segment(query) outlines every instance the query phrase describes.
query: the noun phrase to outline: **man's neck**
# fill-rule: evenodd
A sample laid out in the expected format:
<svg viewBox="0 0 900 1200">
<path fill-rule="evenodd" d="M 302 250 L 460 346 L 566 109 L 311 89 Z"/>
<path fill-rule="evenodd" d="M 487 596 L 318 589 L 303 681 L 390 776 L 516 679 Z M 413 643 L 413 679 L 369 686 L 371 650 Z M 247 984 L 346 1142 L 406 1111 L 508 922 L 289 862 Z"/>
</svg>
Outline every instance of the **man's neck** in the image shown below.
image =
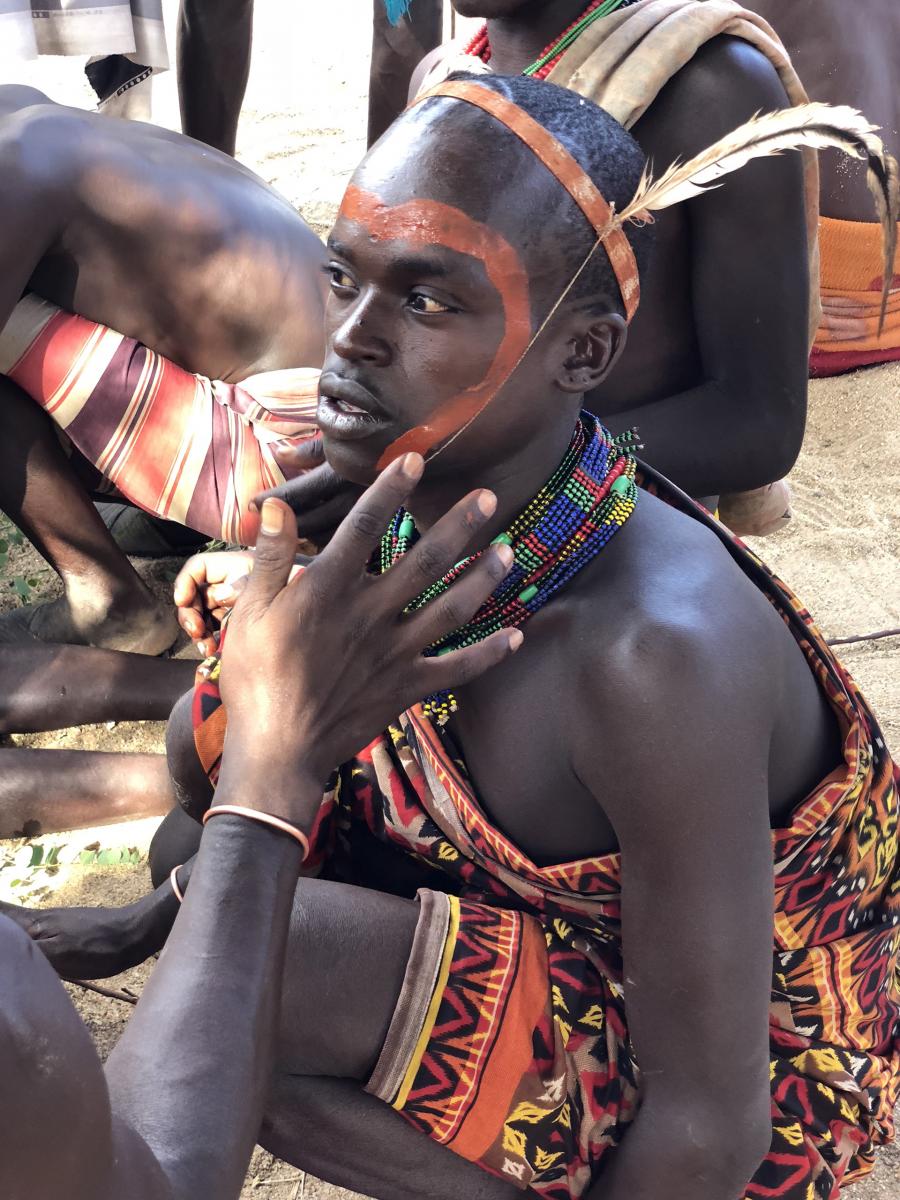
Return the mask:
<svg viewBox="0 0 900 1200">
<path fill-rule="evenodd" d="M 478 488 L 488 489 L 496 495 L 498 503 L 494 517 L 480 529 L 468 552 L 472 553 L 488 544 L 493 538 L 506 529 L 552 475 L 561 462 L 570 444 L 575 421 L 571 424 L 561 423 L 550 432 L 527 440 L 520 449 L 496 465 L 467 477 L 436 478 L 430 483 L 428 466 L 411 506 L 412 515 L 420 532 L 426 531 L 466 494 Z"/>
<path fill-rule="evenodd" d="M 512 17 L 489 20 L 487 24 L 491 47 L 491 66 L 496 73 L 511 75 L 521 74 L 555 38 L 562 34 L 587 8 L 588 0 L 551 0 L 550 4 L 538 1 L 525 6 Z"/>
</svg>

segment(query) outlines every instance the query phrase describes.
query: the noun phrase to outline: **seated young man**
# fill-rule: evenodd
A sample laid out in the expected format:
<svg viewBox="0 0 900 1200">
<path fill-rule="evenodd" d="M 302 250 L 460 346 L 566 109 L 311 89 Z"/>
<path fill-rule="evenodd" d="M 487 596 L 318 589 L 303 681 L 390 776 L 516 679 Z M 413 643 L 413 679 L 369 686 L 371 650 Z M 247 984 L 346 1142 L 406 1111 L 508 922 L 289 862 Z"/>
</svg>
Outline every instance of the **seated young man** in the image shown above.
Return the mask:
<svg viewBox="0 0 900 1200">
<path fill-rule="evenodd" d="M 176 635 L 171 613 L 153 597 L 117 548 L 91 504 L 87 486 L 111 485 L 137 505 L 217 538 L 252 540 L 256 520 L 246 510 L 253 495 L 296 472 L 291 439 L 309 434 L 323 349 L 324 251 L 318 239 L 283 198 L 232 159 L 175 133 L 57 106 L 30 88 L 2 87 L 0 99 L 0 503 L 63 579 L 62 599 L 0 621 L 0 637 L 26 636 L 159 654 Z M 69 457 L 60 446 L 59 428 L 76 450 Z"/>
<path fill-rule="evenodd" d="M 332 596 L 309 580 L 284 591 L 297 536 L 262 548 L 255 577 L 231 625 L 231 642 L 222 679 L 232 724 L 216 810 L 203 838 L 188 899 L 160 964 L 104 1067 L 59 980 L 22 932 L 0 915 L 0 1107 L 4 1136 L 0 1168 L 0 1195 L 10 1200 L 67 1195 L 72 1200 L 238 1200 L 271 1080 L 285 949 L 298 874 L 309 848 L 300 827 L 309 825 L 322 799 L 318 784 L 299 785 L 296 767 L 308 760 L 310 781 L 316 776 L 320 752 L 338 761 L 430 686 L 449 686 L 502 661 L 522 635 L 507 630 L 483 645 L 433 664 L 420 651 L 448 626 L 431 614 L 422 614 L 415 630 L 397 617 L 422 584 L 414 574 L 398 592 L 396 576 L 374 591 L 357 587 L 372 546 L 349 521 L 317 566 L 317 577 L 343 596 L 342 612 L 351 622 L 374 619 L 380 635 L 367 654 L 347 658 L 342 626 L 331 620 Z M 382 525 L 411 492 L 422 460 L 388 470 L 366 497 L 359 522 L 378 516 Z M 504 571 L 497 554 L 456 586 L 453 602 L 470 614 L 482 603 Z M 350 687 L 336 708 L 310 669 L 310 655 L 326 648 Z M 293 729 L 292 754 L 284 755 L 281 731 L 266 702 L 269 678 L 279 669 L 288 670 L 292 686 L 279 694 L 279 714 Z M 458 520 L 435 528 L 436 552 L 449 543 L 461 554 L 471 531 Z M 298 621 L 323 627 L 314 641 L 300 644 L 291 634 Z M 262 522 L 284 526 L 290 513 L 272 500 Z M 334 737 L 322 741 L 321 718 L 333 722 Z M 457 1182 L 476 1171 L 461 1162 Z M 392 686 L 383 689 L 386 666 Z M 299 726 L 312 717 L 306 736 Z"/>
<path fill-rule="evenodd" d="M 556 1200 L 826 1199 L 871 1168 L 876 1147 L 891 1138 L 900 1071 L 900 866 L 894 769 L 873 714 L 794 596 L 702 509 L 649 470 L 635 487 L 636 461 L 581 406 L 615 369 L 652 231 L 644 225 L 605 241 L 567 291 L 606 223 L 583 212 L 622 211 L 633 197 L 645 162 L 634 141 L 608 115 L 567 90 L 501 76 L 460 81 L 406 113 L 354 174 L 329 243 L 332 282 L 318 417 L 330 466 L 362 486 L 404 449 L 425 451 L 429 461 L 413 499 L 390 520 L 369 573 L 339 588 L 316 560 L 300 578 L 331 603 L 342 649 L 306 618 L 277 633 L 286 663 L 267 677 L 273 631 L 262 621 L 251 643 L 238 625 L 249 702 L 282 734 L 279 752 L 245 751 L 300 790 L 327 777 L 337 722 L 346 720 L 354 657 L 384 656 L 382 674 L 360 706 L 398 686 L 383 625 L 351 606 L 384 585 L 422 591 L 398 625 L 407 637 L 428 612 L 448 630 L 430 640 L 435 680 L 424 703 L 403 712 L 339 768 L 308 831 L 314 849 L 297 892 L 285 978 L 276 1071 L 261 1137 L 270 1150 L 324 1178 L 384 1200 L 526 1194 Z M 213 660 L 169 726 L 175 786 L 195 815 L 227 784 L 234 684 L 222 696 Z M 136 916 L 95 915 L 123 959 L 165 929 L 194 870 L 170 849 L 171 878 Z M 523 626 L 524 647 L 488 674 L 449 690 L 436 679 L 451 650 L 475 653 L 508 626 Z M 73 941 L 64 912 L 18 915 L 50 956 L 88 974 L 95 947 Z M 455 579 L 512 560 L 512 569 L 474 619 L 447 588 Z M 298 718 L 290 644 L 306 643 L 318 705 Z M 295 534 L 264 534 L 256 554 L 291 565 Z M 359 509 L 353 527 L 375 541 L 385 528 L 378 511 Z M 439 517 L 456 502 L 449 528 L 467 530 L 469 561 Z M 321 755 L 297 759 L 311 729 L 324 742 Z M 465 1160 L 481 1169 L 461 1182 Z"/>
<path fill-rule="evenodd" d="M 821 210 L 820 237 L 823 316 L 811 357 L 811 375 L 830 376 L 861 367 L 900 359 L 900 250 L 894 262 L 895 285 L 882 334 L 878 334 L 883 276 L 881 233 L 863 194 L 865 188 L 855 173 L 847 173 L 839 157 L 828 152 L 821 156 Z M 867 6 L 865 21 L 856 20 L 853 12 L 837 0 L 793 0 L 788 5 L 775 0 L 751 0 L 750 6 L 777 28 L 812 99 L 857 107 L 882 128 L 886 145 L 895 155 L 900 153 L 900 92 L 896 80 L 897 55 L 900 44 L 900 7 L 891 0 L 875 0 Z"/>
<path fill-rule="evenodd" d="M 736 508 L 726 496 L 721 506 L 722 517 L 740 534 L 772 532 L 789 513 L 789 490 L 780 482 L 797 460 L 805 429 L 808 353 L 818 314 L 810 315 L 810 254 L 817 289 L 815 242 L 817 182 L 812 156 L 807 160 L 805 199 L 802 166 L 797 155 L 758 161 L 714 191 L 670 209 L 659 217 L 655 270 L 649 280 L 619 368 L 602 392 L 590 394 L 586 404 L 615 430 L 638 426 L 648 462 L 693 496 L 714 508 L 720 495 L 765 488 Z M 527 74 L 565 86 L 596 102 L 630 130 L 648 158 L 658 165 L 689 158 L 755 114 L 802 102 L 806 96 L 782 45 L 764 21 L 727 0 L 641 0 L 588 6 L 587 0 L 453 0 L 457 13 L 487 18 L 483 31 L 467 46 L 461 42 L 430 57 L 414 79 L 414 89 L 455 68 Z"/>
</svg>

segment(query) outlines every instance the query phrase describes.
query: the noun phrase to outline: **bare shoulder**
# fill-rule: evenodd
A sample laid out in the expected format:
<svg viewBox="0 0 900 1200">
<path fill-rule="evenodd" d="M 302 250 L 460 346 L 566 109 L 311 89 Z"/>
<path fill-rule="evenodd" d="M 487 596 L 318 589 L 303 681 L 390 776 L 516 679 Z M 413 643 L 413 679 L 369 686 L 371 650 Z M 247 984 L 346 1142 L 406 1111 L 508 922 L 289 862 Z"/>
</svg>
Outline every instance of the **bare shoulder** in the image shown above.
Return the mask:
<svg viewBox="0 0 900 1200">
<path fill-rule="evenodd" d="M 678 128 L 681 154 L 690 154 L 698 152 L 760 111 L 769 112 L 785 108 L 789 103 L 788 95 L 775 67 L 761 51 L 741 39 L 730 36 L 720 36 L 705 44 L 663 90 L 648 114 L 639 124 L 668 130 L 670 141 L 673 128 Z"/>
<path fill-rule="evenodd" d="M 778 695 L 789 653 L 787 629 L 772 607 L 712 531 L 650 496 L 643 495 L 634 517 L 632 544 L 623 550 L 610 595 L 601 597 L 599 623 L 603 635 L 581 641 L 579 693 L 594 712 L 603 714 L 604 733 L 612 747 L 623 749 L 636 761 L 652 750 L 651 759 L 673 762 L 676 748 L 707 752 L 713 743 L 767 746 L 779 712 L 772 695 Z M 584 756 L 596 759 L 596 741 L 583 747 Z"/>
</svg>

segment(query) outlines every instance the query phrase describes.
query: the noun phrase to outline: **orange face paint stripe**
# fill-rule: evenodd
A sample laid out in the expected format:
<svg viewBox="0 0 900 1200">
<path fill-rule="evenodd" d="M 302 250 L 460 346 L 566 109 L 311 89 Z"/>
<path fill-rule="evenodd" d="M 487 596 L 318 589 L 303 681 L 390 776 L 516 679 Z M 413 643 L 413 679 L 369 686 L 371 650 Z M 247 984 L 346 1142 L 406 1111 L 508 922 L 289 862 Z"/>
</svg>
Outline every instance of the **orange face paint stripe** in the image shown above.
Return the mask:
<svg viewBox="0 0 900 1200">
<path fill-rule="evenodd" d="M 476 417 L 508 380 L 531 339 L 531 318 L 528 276 L 517 252 L 499 233 L 457 209 L 438 201 L 418 199 L 389 208 L 377 197 L 350 184 L 345 194 L 339 214 L 345 219 L 360 224 L 370 236 L 379 241 L 403 241 L 412 245 L 439 245 L 481 261 L 490 284 L 497 290 L 503 305 L 505 325 L 503 338 L 483 379 L 446 403 L 424 424 L 406 432 L 386 449 L 377 464 L 379 471 L 402 454 L 413 451 L 425 455 Z"/>
<path fill-rule="evenodd" d="M 477 83 L 465 81 L 447 81 L 418 96 L 413 104 L 435 97 L 447 97 L 457 99 L 482 109 L 505 126 L 522 141 L 563 186 L 594 228 L 608 256 L 617 280 L 628 320 L 632 320 L 640 302 L 640 280 L 633 252 L 623 229 L 614 225 L 614 211 L 583 169 L 559 141 L 520 107 L 493 90 Z"/>
</svg>

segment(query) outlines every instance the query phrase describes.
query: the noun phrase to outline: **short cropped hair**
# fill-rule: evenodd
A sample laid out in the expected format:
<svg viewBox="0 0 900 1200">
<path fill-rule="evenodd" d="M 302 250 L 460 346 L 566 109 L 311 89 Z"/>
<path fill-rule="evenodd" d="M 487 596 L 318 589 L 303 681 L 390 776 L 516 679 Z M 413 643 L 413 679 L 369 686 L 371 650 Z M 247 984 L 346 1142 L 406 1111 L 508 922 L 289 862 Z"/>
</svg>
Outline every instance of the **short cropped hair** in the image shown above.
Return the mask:
<svg viewBox="0 0 900 1200">
<path fill-rule="evenodd" d="M 499 93 L 519 106 L 558 140 L 586 172 L 606 200 L 619 212 L 634 198 L 645 164 L 645 156 L 632 136 L 605 110 L 571 90 L 526 76 L 508 76 L 455 72 L 448 78 L 453 81 L 472 81 Z M 572 200 L 553 209 L 552 220 L 562 227 L 559 241 L 564 254 L 564 263 L 570 278 L 578 271 L 597 239 L 587 219 Z M 601 293 L 609 297 L 616 311 L 624 315 L 624 307 L 616 278 L 607 254 L 598 250 L 573 288 L 570 297 L 577 299 Z M 624 230 L 634 252 L 640 276 L 643 280 L 650 259 L 654 238 L 652 226 L 628 224 Z M 482 113 L 500 129 L 502 125 Z M 522 153 L 530 153 L 522 143 Z"/>
</svg>

